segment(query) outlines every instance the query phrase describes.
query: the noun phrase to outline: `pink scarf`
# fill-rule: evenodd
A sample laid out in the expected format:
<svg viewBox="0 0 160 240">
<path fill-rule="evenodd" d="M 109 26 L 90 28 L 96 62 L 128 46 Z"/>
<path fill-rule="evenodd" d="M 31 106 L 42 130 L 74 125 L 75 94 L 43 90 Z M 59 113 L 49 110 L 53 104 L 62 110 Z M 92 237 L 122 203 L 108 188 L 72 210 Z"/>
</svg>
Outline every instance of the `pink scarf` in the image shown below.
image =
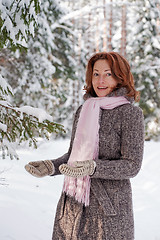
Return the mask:
<svg viewBox="0 0 160 240">
<path fill-rule="evenodd" d="M 100 108 L 105 109 L 112 109 L 116 107 L 124 104 L 128 104 L 129 102 L 125 97 L 122 96 L 118 97 L 104 97 L 90 98 L 84 102 L 80 114 L 78 122 L 74 140 L 71 153 L 68 162 L 69 165 L 73 165 L 75 161 L 95 160 L 98 158 L 99 146 L 99 118 Z M 79 202 L 81 202 L 87 206 L 89 205 L 90 185 L 90 176 L 80 177 L 82 178 L 76 178 L 65 176 L 63 188 L 63 192 L 66 192 L 66 194 L 74 197 Z"/>
</svg>

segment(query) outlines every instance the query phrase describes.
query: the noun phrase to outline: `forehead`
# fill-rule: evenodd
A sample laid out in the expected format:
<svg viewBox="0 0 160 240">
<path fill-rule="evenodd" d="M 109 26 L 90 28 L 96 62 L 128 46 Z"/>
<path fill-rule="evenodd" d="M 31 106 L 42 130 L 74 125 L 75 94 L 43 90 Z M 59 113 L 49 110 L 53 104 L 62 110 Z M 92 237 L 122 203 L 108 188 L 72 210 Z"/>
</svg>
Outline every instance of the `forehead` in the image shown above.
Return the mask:
<svg viewBox="0 0 160 240">
<path fill-rule="evenodd" d="M 93 68 L 93 70 L 104 71 L 105 70 L 109 70 L 110 68 L 108 61 L 104 59 L 99 59 L 101 60 L 97 60 L 94 65 Z"/>
</svg>

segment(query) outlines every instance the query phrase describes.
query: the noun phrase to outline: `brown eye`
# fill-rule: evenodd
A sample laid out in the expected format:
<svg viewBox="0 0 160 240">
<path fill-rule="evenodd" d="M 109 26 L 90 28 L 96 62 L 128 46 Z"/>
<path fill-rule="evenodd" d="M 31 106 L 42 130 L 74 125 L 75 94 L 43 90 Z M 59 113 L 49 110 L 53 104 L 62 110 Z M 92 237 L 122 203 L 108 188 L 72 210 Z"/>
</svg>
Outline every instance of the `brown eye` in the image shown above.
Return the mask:
<svg viewBox="0 0 160 240">
<path fill-rule="evenodd" d="M 111 73 L 107 73 L 106 76 L 111 76 Z"/>
<path fill-rule="evenodd" d="M 93 76 L 97 77 L 98 75 L 98 73 L 94 73 Z"/>
</svg>

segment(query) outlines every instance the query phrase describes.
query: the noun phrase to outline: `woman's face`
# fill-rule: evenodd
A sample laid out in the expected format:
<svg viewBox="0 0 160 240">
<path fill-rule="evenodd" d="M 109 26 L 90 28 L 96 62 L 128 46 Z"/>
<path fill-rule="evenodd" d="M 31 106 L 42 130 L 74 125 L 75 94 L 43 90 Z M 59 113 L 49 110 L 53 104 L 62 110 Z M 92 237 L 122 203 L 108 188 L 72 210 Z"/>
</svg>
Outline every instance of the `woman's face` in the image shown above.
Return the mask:
<svg viewBox="0 0 160 240">
<path fill-rule="evenodd" d="M 117 81 L 113 78 L 111 70 L 107 60 L 103 59 L 99 59 L 101 60 L 97 60 L 94 65 L 93 68 L 92 83 L 94 90 L 98 97 L 103 97 L 107 96 L 110 92 L 112 92 L 115 87 L 116 87 L 117 83 Z"/>
</svg>

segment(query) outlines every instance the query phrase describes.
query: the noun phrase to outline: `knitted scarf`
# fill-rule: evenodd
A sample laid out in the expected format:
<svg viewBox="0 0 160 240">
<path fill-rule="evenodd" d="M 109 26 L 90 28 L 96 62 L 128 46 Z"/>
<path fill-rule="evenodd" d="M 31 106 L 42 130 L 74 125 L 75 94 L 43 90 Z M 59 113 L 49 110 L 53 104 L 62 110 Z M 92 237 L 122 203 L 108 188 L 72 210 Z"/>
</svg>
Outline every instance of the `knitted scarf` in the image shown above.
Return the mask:
<svg viewBox="0 0 160 240">
<path fill-rule="evenodd" d="M 124 104 L 128 104 L 129 102 L 125 97 L 122 96 L 118 97 L 104 97 L 90 98 L 84 102 L 80 114 L 76 130 L 75 137 L 73 143 L 72 150 L 68 161 L 68 165 L 74 166 L 75 161 L 95 160 L 98 158 L 99 146 L 99 118 L 100 108 L 105 109 L 112 109 Z M 63 188 L 63 192 L 64 192 L 68 195 L 75 197 L 77 201 L 82 203 L 86 206 L 90 205 L 89 204 L 90 186 L 90 176 L 80 177 L 81 178 L 76 178 L 65 176 Z"/>
</svg>

